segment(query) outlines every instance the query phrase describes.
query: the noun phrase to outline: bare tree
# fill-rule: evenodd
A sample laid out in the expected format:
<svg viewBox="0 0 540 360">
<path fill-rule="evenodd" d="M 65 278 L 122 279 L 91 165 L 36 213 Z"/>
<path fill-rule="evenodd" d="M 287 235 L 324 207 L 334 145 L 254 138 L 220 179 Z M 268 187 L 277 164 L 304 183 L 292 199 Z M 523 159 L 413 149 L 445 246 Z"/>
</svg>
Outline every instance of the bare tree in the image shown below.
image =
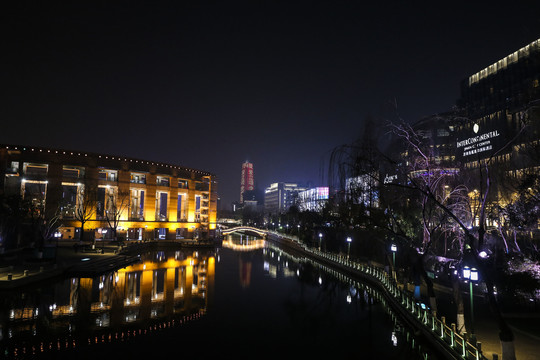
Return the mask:
<svg viewBox="0 0 540 360">
<path fill-rule="evenodd" d="M 114 240 L 117 240 L 117 229 L 121 218 L 124 213 L 129 208 L 130 192 L 128 191 L 120 191 L 116 193 L 114 192 L 107 192 L 107 202 L 105 212 L 105 217 L 110 228 L 112 232 L 112 236 Z"/>
<path fill-rule="evenodd" d="M 80 239 L 81 243 L 84 239 L 84 227 L 87 222 L 92 219 L 96 212 L 97 200 L 95 192 L 90 189 L 86 189 L 82 185 L 77 192 L 77 203 L 74 214 L 75 219 L 81 223 L 81 228 Z"/>
</svg>

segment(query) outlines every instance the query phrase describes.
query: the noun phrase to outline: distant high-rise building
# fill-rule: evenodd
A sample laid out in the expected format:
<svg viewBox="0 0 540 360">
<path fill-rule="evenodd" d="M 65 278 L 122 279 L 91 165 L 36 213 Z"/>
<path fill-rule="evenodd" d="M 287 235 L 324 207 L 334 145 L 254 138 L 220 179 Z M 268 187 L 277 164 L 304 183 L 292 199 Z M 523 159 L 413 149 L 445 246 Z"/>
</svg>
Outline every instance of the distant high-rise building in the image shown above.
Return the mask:
<svg viewBox="0 0 540 360">
<path fill-rule="evenodd" d="M 294 204 L 299 192 L 306 190 L 308 188 L 302 187 L 295 183 L 286 183 L 280 182 L 271 184 L 265 191 L 264 209 L 266 214 L 278 214 L 286 211 Z"/>
<path fill-rule="evenodd" d="M 244 199 L 244 192 L 254 190 L 254 179 L 253 164 L 248 161 L 245 161 L 242 165 L 241 185 L 240 190 L 240 202 L 243 203 Z"/>
</svg>

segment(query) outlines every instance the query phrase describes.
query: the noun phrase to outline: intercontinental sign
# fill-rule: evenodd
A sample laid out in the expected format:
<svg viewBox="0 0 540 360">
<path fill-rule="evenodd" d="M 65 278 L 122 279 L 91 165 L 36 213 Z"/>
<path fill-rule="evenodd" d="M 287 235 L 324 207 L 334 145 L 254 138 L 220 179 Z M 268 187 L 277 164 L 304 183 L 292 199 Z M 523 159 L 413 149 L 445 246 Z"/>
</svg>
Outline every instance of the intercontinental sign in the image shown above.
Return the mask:
<svg viewBox="0 0 540 360">
<path fill-rule="evenodd" d="M 457 141 L 456 145 L 456 149 L 461 152 L 461 156 L 465 157 L 493 150 L 494 148 L 494 140 L 500 136 L 499 130 L 494 130 L 479 135 L 473 136 L 463 140 Z M 478 125 L 476 123 L 473 130 L 476 134 L 479 129 Z"/>
</svg>

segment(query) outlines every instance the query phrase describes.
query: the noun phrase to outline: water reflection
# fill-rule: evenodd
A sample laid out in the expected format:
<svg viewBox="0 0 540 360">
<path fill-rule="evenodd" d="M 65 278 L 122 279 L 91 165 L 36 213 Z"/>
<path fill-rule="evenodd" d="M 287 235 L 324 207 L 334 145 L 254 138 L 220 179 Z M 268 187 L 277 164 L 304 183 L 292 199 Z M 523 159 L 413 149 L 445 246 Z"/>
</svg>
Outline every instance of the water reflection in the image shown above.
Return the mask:
<svg viewBox="0 0 540 360">
<path fill-rule="evenodd" d="M 262 249 L 267 245 L 264 239 L 252 236 L 240 234 L 230 234 L 225 237 L 222 242 L 222 246 L 232 250 L 235 252 L 239 253 L 238 259 L 239 273 L 239 281 L 242 288 L 247 288 L 251 285 L 252 262 L 252 256 L 251 252 Z"/>
<path fill-rule="evenodd" d="M 264 248 L 266 243 L 264 239 L 259 238 L 251 236 L 243 235 L 236 236 L 232 235 L 227 235 L 223 240 L 222 245 L 223 247 L 233 249 L 231 250 L 238 251 L 247 252 Z"/>
<path fill-rule="evenodd" d="M 385 302 L 384 297 L 371 287 L 304 258 L 290 254 L 268 242 L 252 237 L 229 236 L 223 243 L 223 248 L 210 251 L 164 251 L 142 254 L 140 263 L 94 278 L 71 278 L 54 285 L 21 292 L 6 293 L 1 297 L 0 322 L 3 350 L 12 358 L 32 358 L 38 354 L 71 356 L 82 353 L 91 358 L 99 357 L 100 349 L 116 349 L 125 358 L 141 358 L 155 355 L 153 351 L 175 350 L 180 356 L 199 355 L 202 348 L 206 357 L 232 355 L 239 358 L 247 357 L 249 348 L 260 350 L 264 346 L 265 355 L 286 355 L 283 349 L 302 350 L 303 357 L 333 356 L 375 358 L 397 358 L 420 359 L 418 346 L 425 347 L 398 319 Z M 178 350 L 180 338 L 185 346 Z"/>
<path fill-rule="evenodd" d="M 296 322 L 296 326 L 303 331 L 312 333 L 319 328 L 331 328 L 338 323 L 339 336 L 333 339 L 327 334 L 320 342 L 343 342 L 352 336 L 356 345 L 361 351 L 357 353 L 353 351 L 339 350 L 339 354 L 348 355 L 354 354 L 363 358 L 437 359 L 436 355 L 422 337 L 403 324 L 380 291 L 363 282 L 355 280 L 344 274 L 301 256 L 294 256 L 269 242 L 263 251 L 265 271 L 273 278 L 296 277 L 301 285 L 301 296 L 296 299 L 289 299 L 285 304 L 292 322 Z M 308 300 L 309 296 L 304 293 L 312 290 L 315 295 Z"/>
<path fill-rule="evenodd" d="M 0 334 L 4 352 L 14 358 L 61 348 L 74 348 L 87 345 L 94 342 L 112 341 L 112 338 L 132 337 L 159 328 L 178 325 L 192 318 L 200 316 L 206 312 L 214 283 L 215 269 L 215 258 L 213 252 L 183 251 L 161 252 L 142 254 L 140 263 L 93 278 L 72 278 L 50 287 L 3 294 L 0 312 Z"/>
</svg>

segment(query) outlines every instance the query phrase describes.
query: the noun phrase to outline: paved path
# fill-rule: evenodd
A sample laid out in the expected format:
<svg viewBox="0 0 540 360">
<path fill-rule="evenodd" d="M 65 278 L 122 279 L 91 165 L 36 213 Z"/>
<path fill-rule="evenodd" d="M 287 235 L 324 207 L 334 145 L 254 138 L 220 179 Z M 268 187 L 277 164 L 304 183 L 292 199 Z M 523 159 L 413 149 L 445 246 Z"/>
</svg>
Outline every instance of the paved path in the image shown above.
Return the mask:
<svg viewBox="0 0 540 360">
<path fill-rule="evenodd" d="M 508 313 L 503 315 L 513 332 L 515 337 L 515 348 L 517 360 L 540 360 L 540 313 L 529 312 L 527 313 Z M 474 301 L 474 308 L 475 314 L 474 325 L 477 338 L 482 344 L 482 351 L 485 357 L 489 359 L 493 359 L 493 354 L 497 354 L 502 360 L 502 352 L 498 334 L 498 326 L 483 296 L 475 296 Z M 440 313 L 447 312 L 448 318 L 455 318 L 455 306 L 453 305 L 452 292 L 449 288 L 437 284 L 434 286 L 440 309 Z M 467 291 L 464 295 L 465 314 L 467 321 L 470 317 L 469 308 L 469 296 Z M 422 293 L 427 299 L 427 290 L 422 286 Z M 408 288 L 412 291 L 412 285 Z"/>
</svg>

